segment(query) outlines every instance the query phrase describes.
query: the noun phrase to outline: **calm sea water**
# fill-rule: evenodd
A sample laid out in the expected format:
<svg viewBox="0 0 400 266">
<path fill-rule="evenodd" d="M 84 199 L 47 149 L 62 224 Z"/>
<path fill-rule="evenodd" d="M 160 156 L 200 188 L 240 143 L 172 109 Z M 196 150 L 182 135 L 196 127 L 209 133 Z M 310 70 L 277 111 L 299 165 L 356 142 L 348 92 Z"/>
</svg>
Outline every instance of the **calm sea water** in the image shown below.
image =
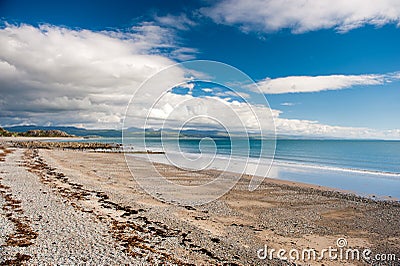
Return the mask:
<svg viewBox="0 0 400 266">
<path fill-rule="evenodd" d="M 341 168 L 349 170 L 357 170 L 369 172 L 400 174 L 400 141 L 366 140 L 277 140 L 274 159 L 279 161 L 297 164 L 311 165 L 315 166 Z M 175 139 L 164 139 L 162 144 L 160 138 L 146 138 L 146 148 L 150 150 L 158 151 L 169 148 L 176 149 L 180 148 L 182 152 L 189 153 L 198 153 L 203 152 L 212 154 L 216 150 L 217 154 L 229 156 L 244 157 L 249 156 L 255 158 L 260 157 L 261 141 L 256 139 L 239 139 L 235 142 L 236 146 L 227 138 L 214 138 L 215 147 L 211 141 L 202 141 L 198 138 L 180 138 L 178 148 Z M 128 143 L 138 150 L 143 149 L 143 141 L 136 138 L 127 138 L 125 143 Z M 121 139 L 117 138 L 102 138 L 100 139 L 92 139 L 89 141 L 113 142 L 122 143 Z M 269 152 L 264 156 L 270 156 Z"/>
<path fill-rule="evenodd" d="M 400 198 L 400 141 L 364 140 L 277 140 L 273 166 L 269 173 L 269 177 L 321 185 L 349 191 L 368 196 L 388 196 Z M 198 138 L 180 138 L 179 143 L 174 139 L 164 139 L 162 143 L 159 138 L 146 138 L 146 149 L 156 151 L 164 150 L 193 155 L 202 153 L 211 156 L 216 153 L 218 160 L 228 159 L 231 155 L 236 161 L 240 170 L 240 162 L 245 163 L 245 158 L 249 157 L 249 163 L 261 156 L 267 158 L 273 154 L 269 148 L 273 147 L 272 143 L 264 142 L 267 148 L 267 152 L 260 154 L 261 141 L 256 139 L 249 140 L 243 139 L 237 139 L 233 142 L 226 138 L 208 139 L 202 140 Z M 137 150 L 144 150 L 143 141 L 135 138 L 129 138 L 124 141 Z M 163 159 L 163 155 L 154 155 L 152 160 L 168 163 L 168 160 Z M 121 139 L 104 139 L 93 139 L 92 141 L 117 142 L 121 143 Z M 215 169 L 221 167 L 223 163 L 213 165 Z"/>
</svg>

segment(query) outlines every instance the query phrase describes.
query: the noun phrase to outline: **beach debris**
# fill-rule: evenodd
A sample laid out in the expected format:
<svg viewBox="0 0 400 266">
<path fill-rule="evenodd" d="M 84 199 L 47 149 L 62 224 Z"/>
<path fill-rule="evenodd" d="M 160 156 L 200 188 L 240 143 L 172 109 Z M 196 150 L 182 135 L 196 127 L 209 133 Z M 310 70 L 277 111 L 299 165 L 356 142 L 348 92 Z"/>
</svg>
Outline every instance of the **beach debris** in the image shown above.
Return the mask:
<svg viewBox="0 0 400 266">
<path fill-rule="evenodd" d="M 12 223 L 14 228 L 13 232 L 7 235 L 5 243 L 3 246 L 26 247 L 34 244 L 34 240 L 37 238 L 38 234 L 34 231 L 30 225 L 31 221 L 28 217 L 24 215 L 24 212 L 21 206 L 21 201 L 17 199 L 12 193 L 11 188 L 1 183 L 2 178 L 0 175 L 0 197 L 2 197 L 4 201 L 2 208 L 4 214 L 7 220 Z M 10 258 L 4 261 L 4 265 L 19 265 L 30 260 L 31 256 L 26 254 L 16 253 L 13 258 Z M 3 153 L 1 153 L 3 161 L 6 154 L 11 153 L 11 151 L 3 148 Z"/>
</svg>

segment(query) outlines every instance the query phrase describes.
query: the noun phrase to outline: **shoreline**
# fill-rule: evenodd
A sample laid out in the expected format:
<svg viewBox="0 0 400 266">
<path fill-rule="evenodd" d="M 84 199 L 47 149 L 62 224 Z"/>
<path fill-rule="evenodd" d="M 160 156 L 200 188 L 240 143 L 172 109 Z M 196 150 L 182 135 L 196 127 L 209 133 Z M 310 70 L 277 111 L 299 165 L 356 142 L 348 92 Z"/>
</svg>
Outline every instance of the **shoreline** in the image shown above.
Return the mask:
<svg viewBox="0 0 400 266">
<path fill-rule="evenodd" d="M 326 195 L 343 199 L 349 199 L 357 201 L 376 203 L 379 202 L 384 202 L 400 206 L 400 201 L 396 198 L 386 196 L 378 197 L 369 197 L 357 194 L 356 192 L 349 190 L 343 190 L 336 188 L 320 185 L 288 180 L 265 177 L 263 183 L 269 184 L 295 190 L 297 189 L 305 192 L 313 194 Z M 152 163 L 161 167 L 173 167 L 172 164 L 161 163 L 156 161 L 151 161 L 145 158 L 141 157 L 135 157 L 136 159 L 141 160 Z M 248 181 L 253 177 L 247 174 L 243 174 L 242 178 Z M 202 171 L 206 172 L 218 172 L 222 173 L 223 171 L 216 169 Z M 235 175 L 240 175 L 239 173 L 233 172 L 226 172 Z M 137 154 L 146 154 L 144 152 Z M 93 153 L 97 153 L 96 151 Z"/>
<path fill-rule="evenodd" d="M 236 265 L 263 264 L 276 265 L 287 265 L 277 259 L 262 261 L 257 256 L 257 251 L 265 245 L 275 249 L 312 248 L 319 250 L 335 245 L 336 239 L 344 236 L 352 247 L 369 248 L 376 253 L 388 252 L 400 255 L 400 205 L 396 202 L 372 200 L 342 193 L 326 188 L 282 180 L 266 179 L 258 189 L 252 192 L 248 192 L 248 179 L 244 176 L 231 191 L 214 201 L 200 206 L 180 206 L 157 200 L 145 193 L 135 181 L 126 166 L 123 154 L 115 154 L 56 149 L 33 149 L 11 148 L 0 155 L 5 161 L 0 164 L 1 169 L 0 184 L 9 187 L 8 192 L 17 201 L 21 201 L 20 209 L 29 214 L 28 220 L 22 220 L 38 235 L 27 248 L 6 246 L 7 258 L 15 258 L 17 251 L 31 258 L 25 257 L 30 263 L 62 262 L 66 255 L 52 253 L 51 249 L 42 249 L 59 229 L 71 228 L 71 218 L 60 214 L 65 219 L 54 228 L 41 218 L 51 214 L 55 217 L 64 209 L 73 217 L 75 225 L 88 223 L 87 228 L 98 227 L 90 222 L 93 218 L 101 227 L 102 235 L 112 238 L 115 246 L 120 247 L 124 254 L 117 255 L 126 262 L 132 259 L 142 261 L 148 259 L 172 265 L 200 264 L 207 265 L 221 265 L 225 263 Z M 158 169 L 169 177 L 185 185 L 192 185 L 213 178 L 214 170 L 199 173 L 185 172 L 168 165 L 155 164 Z M 65 246 L 70 240 L 82 243 L 68 252 L 78 252 L 82 245 L 95 245 L 91 238 L 76 240 L 73 236 L 58 243 Z M 134 172 L 145 171 L 151 166 L 149 162 L 136 160 Z M 342 265 L 343 261 L 332 261 L 323 259 L 318 265 Z M 101 263 L 100 259 L 94 250 L 86 259 Z M 47 198 L 46 209 L 41 205 L 37 199 L 50 196 L 58 199 Z M 38 249 L 52 257 L 39 258 L 34 251 Z M 6 172 L 13 173 L 19 182 L 12 181 Z M 353 265 L 363 265 L 364 261 L 353 261 Z M 100 238 L 97 242 L 109 245 Z M 300 260 L 292 265 L 303 265 Z M 0 211 L 0 224 L 8 221 L 2 221 Z M 81 257 L 77 257 L 76 263 L 81 261 Z M 81 214 L 87 217 L 81 221 Z M 36 185 L 41 188 L 32 190 Z M 26 189 L 30 194 L 22 193 Z"/>
<path fill-rule="evenodd" d="M 89 152 L 125 154 L 130 155 L 143 160 L 149 160 L 154 163 L 158 163 L 171 166 L 171 163 L 157 160 L 157 158 L 144 157 L 144 155 L 153 156 L 163 155 L 165 153 L 151 150 L 144 151 L 138 150 L 129 152 L 121 150 L 121 145 L 116 143 L 88 142 L 74 142 L 74 140 L 84 140 L 84 138 L 78 137 L 73 138 L 69 137 L 43 138 L 41 137 L 0 137 L 0 143 L 7 143 L 13 147 L 26 148 L 64 149 L 81 150 Z M 265 177 L 265 181 L 285 185 L 289 185 L 301 188 L 307 188 L 316 190 L 329 191 L 346 195 L 346 197 L 356 197 L 367 200 L 376 201 L 384 201 L 400 203 L 400 198 L 389 195 L 377 195 L 377 193 L 360 193 L 352 189 L 344 189 L 325 185 L 273 177 Z M 314 170 L 356 173 L 358 174 L 375 175 L 375 173 L 370 173 L 366 171 L 354 169 L 349 170 L 340 168 L 330 167 L 322 167 L 311 165 L 306 165 L 288 162 L 284 161 L 274 160 L 272 165 L 279 167 L 293 167 L 299 169 L 305 168 Z M 58 142 L 58 140 L 72 140 L 67 142 Z M 376 173 L 377 175 L 386 177 L 386 174 Z M 223 171 L 217 168 L 211 171 Z M 241 172 L 231 172 L 235 175 L 239 174 Z M 244 176 L 249 176 L 250 174 L 244 172 Z M 236 158 L 236 160 L 240 160 L 240 158 Z M 392 174 L 388 174 L 389 176 L 393 176 Z"/>
<path fill-rule="evenodd" d="M 264 179 L 274 182 L 281 182 L 291 184 L 302 187 L 303 186 L 307 186 L 315 188 L 320 188 L 325 190 L 329 190 L 347 194 L 353 194 L 359 197 L 374 200 L 399 202 L 400 198 L 389 194 L 381 194 L 377 191 L 368 193 L 363 193 L 354 189 L 350 185 L 353 177 L 349 177 L 348 184 L 349 182 L 348 188 L 344 188 L 329 186 L 319 183 L 323 180 L 318 179 L 318 183 L 314 180 L 310 178 L 309 182 L 301 180 L 300 181 L 289 178 L 280 178 L 276 172 L 283 169 L 290 169 L 290 173 L 296 173 L 296 171 L 304 171 L 304 169 L 308 170 L 311 176 L 311 171 L 316 171 L 315 178 L 325 178 L 324 173 L 332 173 L 341 177 L 341 173 L 365 176 L 368 177 L 372 176 L 379 178 L 387 178 L 387 175 L 372 174 L 361 171 L 352 171 L 340 170 L 309 165 L 296 164 L 296 163 L 277 162 L 274 160 L 270 170 L 269 175 Z M 144 160 L 167 165 L 173 165 L 163 158 L 155 157 L 150 153 L 146 157 L 146 153 L 138 153 L 136 154 L 126 154 L 129 156 L 134 156 L 137 158 Z M 230 171 L 235 175 L 241 173 L 241 171 Z M 220 168 L 213 168 L 214 171 L 221 171 Z M 251 173 L 244 172 L 243 175 L 251 175 Z M 239 162 L 244 160 L 238 159 L 234 162 Z M 348 181 L 342 180 L 345 184 Z M 396 174 L 395 178 L 397 178 Z"/>
</svg>

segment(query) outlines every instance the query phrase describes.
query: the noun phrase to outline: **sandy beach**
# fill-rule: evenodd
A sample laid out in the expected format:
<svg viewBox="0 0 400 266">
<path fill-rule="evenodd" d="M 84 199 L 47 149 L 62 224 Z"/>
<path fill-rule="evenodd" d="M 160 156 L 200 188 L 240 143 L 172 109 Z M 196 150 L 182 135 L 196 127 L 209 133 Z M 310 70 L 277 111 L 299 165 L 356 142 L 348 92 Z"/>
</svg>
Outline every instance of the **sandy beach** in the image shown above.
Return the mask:
<svg viewBox="0 0 400 266">
<path fill-rule="evenodd" d="M 319 261 L 309 260 L 292 262 L 278 259 L 259 258 L 261 248 L 292 250 L 315 249 L 320 257 L 321 250 L 337 246 L 337 239 L 345 239 L 348 244 L 344 247 L 361 250 L 370 249 L 373 254 L 394 254 L 400 259 L 400 203 L 392 201 L 375 201 L 321 187 L 285 181 L 266 179 L 259 188 L 252 192 L 247 190 L 249 179 L 243 176 L 232 190 L 217 200 L 201 206 L 179 206 L 157 200 L 141 189 L 129 172 L 123 154 L 55 149 L 31 149 L 10 147 L 4 140 L 0 150 L 0 207 L 0 265 L 25 264 L 31 265 L 46 264 L 57 264 L 122 265 L 291 265 L 366 265 L 373 261 L 340 259 L 330 260 L 325 257 Z M 181 184 L 189 185 L 196 182 L 213 178 L 213 172 L 192 173 L 183 171 L 168 165 L 156 164 L 157 169 L 169 177 L 178 179 Z M 150 167 L 150 162 L 137 159 L 137 171 L 143 171 Z"/>
</svg>

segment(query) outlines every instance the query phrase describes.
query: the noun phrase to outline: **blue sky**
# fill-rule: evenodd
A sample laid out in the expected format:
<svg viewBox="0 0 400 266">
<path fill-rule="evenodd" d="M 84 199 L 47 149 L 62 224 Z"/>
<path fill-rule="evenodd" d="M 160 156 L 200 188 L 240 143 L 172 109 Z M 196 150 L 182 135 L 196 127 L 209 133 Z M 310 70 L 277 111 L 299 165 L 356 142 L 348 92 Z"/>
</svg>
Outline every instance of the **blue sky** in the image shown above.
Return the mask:
<svg viewBox="0 0 400 266">
<path fill-rule="evenodd" d="M 203 1 L 14 1 L 2 0 L 0 4 L 0 16 L 2 20 L 2 33 L 0 59 L 13 74 L 0 74 L 3 98 L 0 102 L 0 124 L 4 126 L 16 124 L 68 124 L 89 127 L 120 127 L 123 111 L 118 109 L 128 97 L 127 85 L 130 81 L 123 75 L 131 70 L 121 70 L 118 74 L 112 73 L 121 63 L 103 55 L 109 49 L 115 53 L 114 58 L 131 59 L 133 69 L 149 65 L 142 60 L 151 60 L 155 69 L 188 59 L 200 59 L 220 61 L 238 68 L 259 83 L 272 109 L 277 111 L 278 133 L 298 135 L 322 135 L 342 137 L 350 130 L 353 137 L 400 138 L 400 28 L 400 5 L 394 1 L 379 3 L 372 1 L 334 1 L 323 4 L 318 1 L 292 1 L 260 0 L 247 3 L 241 0 Z M 73 59 L 39 67 L 24 63 L 12 45 L 11 39 L 25 43 L 26 61 L 39 57 L 53 62 L 55 50 L 60 49 L 59 57 L 68 53 L 69 40 L 76 38 L 69 47 L 86 47 L 80 53 L 85 60 Z M 96 70 L 127 79 L 126 84 L 119 80 L 115 90 L 106 79 L 100 87 L 98 79 L 90 81 L 93 62 L 88 62 L 86 49 L 94 52 L 89 56 L 102 64 L 117 64 L 109 69 L 102 67 Z M 40 42 L 45 38 L 44 32 L 54 32 L 54 39 L 49 40 L 46 50 Z M 81 70 L 76 74 L 65 74 L 65 64 L 72 69 L 84 68 L 88 63 L 87 70 Z M 147 77 L 145 72 L 133 73 L 138 84 Z M 322 133 L 315 126 L 343 127 L 338 132 L 333 127 Z M 22 94 L 27 102 L 33 103 L 31 109 L 24 104 Z M 97 51 L 98 42 L 106 45 Z M 130 42 L 128 49 L 124 42 L 127 38 Z M 53 82 L 44 85 L 46 79 Z M 90 45 L 97 46 L 92 51 Z"/>
</svg>

